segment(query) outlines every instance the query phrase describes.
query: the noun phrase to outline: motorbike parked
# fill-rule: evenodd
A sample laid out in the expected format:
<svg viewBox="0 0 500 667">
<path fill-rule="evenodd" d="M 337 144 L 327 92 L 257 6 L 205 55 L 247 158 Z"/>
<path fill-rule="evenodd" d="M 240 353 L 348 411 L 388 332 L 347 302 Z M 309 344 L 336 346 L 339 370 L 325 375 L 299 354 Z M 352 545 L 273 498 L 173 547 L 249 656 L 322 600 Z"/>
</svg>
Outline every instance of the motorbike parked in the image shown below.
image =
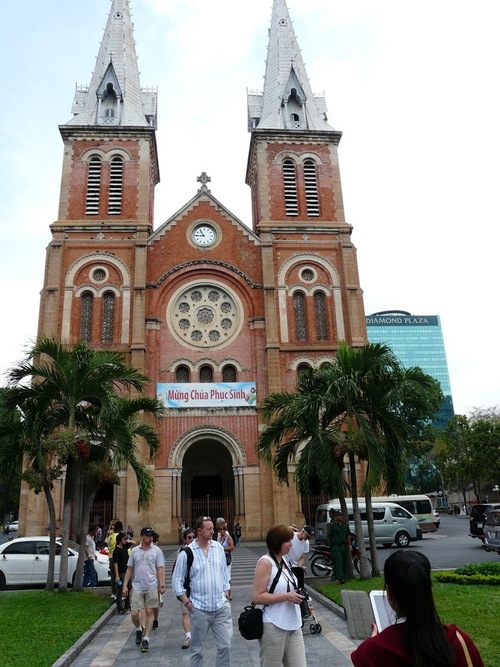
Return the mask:
<svg viewBox="0 0 500 667">
<path fill-rule="evenodd" d="M 316 544 L 312 545 L 311 554 L 309 558 L 311 571 L 314 576 L 331 576 L 333 572 L 333 564 L 332 555 L 329 543 L 324 538 L 323 541 L 316 542 Z M 358 546 L 353 540 L 351 554 L 354 568 L 359 575 L 361 571 L 361 559 Z M 367 559 L 370 572 L 372 565 L 371 560 L 367 555 Z"/>
</svg>

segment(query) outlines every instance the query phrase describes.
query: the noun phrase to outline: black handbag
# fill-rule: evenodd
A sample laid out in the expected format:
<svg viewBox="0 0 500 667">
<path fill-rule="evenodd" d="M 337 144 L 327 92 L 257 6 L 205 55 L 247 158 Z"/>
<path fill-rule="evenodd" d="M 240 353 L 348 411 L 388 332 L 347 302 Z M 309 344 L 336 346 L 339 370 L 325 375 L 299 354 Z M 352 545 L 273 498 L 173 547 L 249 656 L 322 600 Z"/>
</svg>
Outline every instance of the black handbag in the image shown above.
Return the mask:
<svg viewBox="0 0 500 667">
<path fill-rule="evenodd" d="M 263 635 L 263 609 L 257 608 L 253 602 L 252 602 L 250 606 L 246 606 L 238 619 L 238 629 L 243 638 L 248 640 L 261 639 Z M 273 593 L 283 568 L 278 566 L 279 568 L 270 588 L 268 593 Z"/>
<path fill-rule="evenodd" d="M 239 631 L 243 638 L 248 640 L 261 639 L 263 635 L 263 613 L 262 609 L 256 607 L 253 601 L 250 606 L 246 606 L 238 619 L 238 625 Z"/>
</svg>

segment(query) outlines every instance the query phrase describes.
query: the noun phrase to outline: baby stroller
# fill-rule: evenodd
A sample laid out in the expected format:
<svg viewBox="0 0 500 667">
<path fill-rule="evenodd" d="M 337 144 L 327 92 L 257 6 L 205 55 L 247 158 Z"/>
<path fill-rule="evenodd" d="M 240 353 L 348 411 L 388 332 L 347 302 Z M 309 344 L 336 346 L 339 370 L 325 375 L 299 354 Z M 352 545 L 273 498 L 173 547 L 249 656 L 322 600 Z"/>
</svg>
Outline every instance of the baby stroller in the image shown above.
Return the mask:
<svg viewBox="0 0 500 667">
<path fill-rule="evenodd" d="M 311 634 L 320 634 L 322 630 L 322 627 L 315 617 L 312 606 L 309 601 L 309 596 L 304 586 L 304 570 L 299 567 L 292 567 L 291 570 L 297 579 L 298 585 L 298 593 L 306 597 L 300 605 L 300 607 L 302 618 L 302 628 L 305 624 L 309 624 L 309 630 Z"/>
</svg>

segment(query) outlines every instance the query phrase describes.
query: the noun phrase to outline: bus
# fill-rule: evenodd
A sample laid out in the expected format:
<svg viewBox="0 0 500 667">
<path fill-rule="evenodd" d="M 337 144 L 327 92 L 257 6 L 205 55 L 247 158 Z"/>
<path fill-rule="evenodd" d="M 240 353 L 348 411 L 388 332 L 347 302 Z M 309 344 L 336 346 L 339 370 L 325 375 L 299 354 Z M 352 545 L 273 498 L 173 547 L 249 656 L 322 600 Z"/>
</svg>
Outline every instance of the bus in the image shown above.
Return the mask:
<svg viewBox="0 0 500 667">
<path fill-rule="evenodd" d="M 437 529 L 435 524 L 434 511 L 430 498 L 426 494 L 403 495 L 394 494 L 387 496 L 372 496 L 372 503 L 382 503 L 387 502 L 396 503 L 411 513 L 417 519 L 418 525 L 422 533 L 435 531 Z M 339 499 L 334 499 L 325 504 L 318 507 L 316 518 L 316 534 L 322 534 L 326 535 L 326 526 L 329 521 L 328 510 L 330 506 L 339 506 Z M 349 510 L 352 506 L 352 498 L 346 498 L 346 503 Z M 364 497 L 359 497 L 360 504 L 364 506 L 365 502 Z"/>
</svg>

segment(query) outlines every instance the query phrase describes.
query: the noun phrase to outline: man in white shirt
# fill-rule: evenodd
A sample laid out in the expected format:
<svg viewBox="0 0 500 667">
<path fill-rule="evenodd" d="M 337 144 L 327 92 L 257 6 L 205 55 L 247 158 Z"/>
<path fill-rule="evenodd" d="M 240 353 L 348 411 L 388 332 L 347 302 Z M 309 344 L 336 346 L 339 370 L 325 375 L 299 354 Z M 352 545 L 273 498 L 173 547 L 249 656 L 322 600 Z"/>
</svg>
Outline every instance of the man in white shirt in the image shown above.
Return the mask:
<svg viewBox="0 0 500 667">
<path fill-rule="evenodd" d="M 214 635 L 217 650 L 216 667 L 230 667 L 230 652 L 233 629 L 230 605 L 227 598 L 230 588 L 227 565 L 223 547 L 213 539 L 214 527 L 212 520 L 206 516 L 197 518 L 195 528 L 197 537 L 190 546 L 193 556 L 189 579 L 189 590 L 186 589 L 185 582 L 188 561 L 185 548 L 178 553 L 172 577 L 172 591 L 190 612 L 191 632 L 190 663 L 191 667 L 201 667 L 204 663 L 204 648 L 208 630 L 211 629 Z"/>
<path fill-rule="evenodd" d="M 309 552 L 310 548 L 309 538 L 314 535 L 314 529 L 309 525 L 305 525 L 301 530 L 294 533 L 292 540 L 292 545 L 289 552 L 286 557 L 287 562 L 290 567 L 295 567 L 304 568 L 305 554 Z M 304 583 L 299 582 L 300 586 Z"/>
<path fill-rule="evenodd" d="M 85 557 L 84 568 L 83 587 L 95 587 L 97 584 L 97 574 L 95 568 L 96 550 L 95 537 L 97 529 L 97 525 L 90 525 L 88 531 L 86 538 L 85 547 Z"/>
<path fill-rule="evenodd" d="M 128 582 L 132 577 L 132 586 L 131 617 L 136 630 L 136 645 L 141 647 L 141 652 L 149 652 L 149 643 L 154 617 L 153 609 L 160 606 L 160 595 L 165 594 L 165 577 L 164 556 L 160 548 L 153 544 L 154 530 L 148 526 L 141 530 L 141 543 L 132 549 L 128 560 L 126 573 L 123 582 L 122 595 L 124 599 L 129 595 Z M 145 612 L 145 629 L 143 634 L 141 626 L 140 614 L 143 608 Z"/>
</svg>

